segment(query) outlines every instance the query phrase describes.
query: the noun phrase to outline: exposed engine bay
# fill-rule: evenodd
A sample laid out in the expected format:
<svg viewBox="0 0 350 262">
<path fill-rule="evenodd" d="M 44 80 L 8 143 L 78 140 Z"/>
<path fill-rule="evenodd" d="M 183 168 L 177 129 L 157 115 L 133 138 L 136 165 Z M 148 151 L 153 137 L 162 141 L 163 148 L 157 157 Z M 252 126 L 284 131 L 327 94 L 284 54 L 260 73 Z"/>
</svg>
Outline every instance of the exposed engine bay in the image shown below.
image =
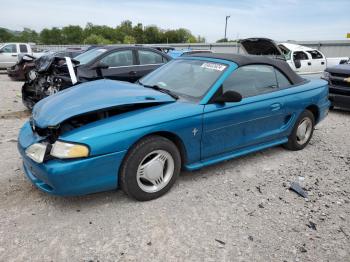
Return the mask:
<svg viewBox="0 0 350 262">
<path fill-rule="evenodd" d="M 23 102 L 27 108 L 32 109 L 35 103 L 42 99 L 68 87 L 72 86 L 73 82 L 68 68 L 67 61 L 75 65 L 79 64 L 79 62 L 69 58 L 70 57 L 43 56 L 35 61 L 35 68 L 28 73 L 26 77 L 26 81 L 22 87 L 22 96 Z"/>
<path fill-rule="evenodd" d="M 161 103 L 153 102 L 155 103 L 146 103 L 132 104 L 115 107 L 103 109 L 96 111 L 86 113 L 81 115 L 75 116 L 64 121 L 56 126 L 52 126 L 44 128 L 41 128 L 35 125 L 35 122 L 33 118 L 30 119 L 30 123 L 32 130 L 40 136 L 45 137 L 49 143 L 54 143 L 58 138 L 61 135 L 72 130 L 76 129 L 91 123 L 111 117 L 125 113 L 158 105 Z"/>
</svg>

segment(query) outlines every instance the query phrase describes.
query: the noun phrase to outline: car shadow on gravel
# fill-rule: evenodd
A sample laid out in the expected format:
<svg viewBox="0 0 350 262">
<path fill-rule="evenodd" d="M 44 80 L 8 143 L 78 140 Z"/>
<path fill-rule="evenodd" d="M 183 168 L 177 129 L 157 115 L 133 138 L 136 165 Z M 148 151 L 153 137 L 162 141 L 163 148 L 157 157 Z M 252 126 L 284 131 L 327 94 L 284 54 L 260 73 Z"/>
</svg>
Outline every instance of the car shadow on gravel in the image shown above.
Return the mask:
<svg viewBox="0 0 350 262">
<path fill-rule="evenodd" d="M 344 110 L 336 108 L 337 109 L 334 109 L 330 110 L 330 113 L 332 113 L 340 115 L 350 116 L 350 110 Z M 350 119 L 349 120 L 350 122 Z"/>
<path fill-rule="evenodd" d="M 207 178 L 214 174 L 224 173 L 229 170 L 234 170 L 238 168 L 244 168 L 251 165 L 249 163 L 255 163 L 263 161 L 263 159 L 273 157 L 277 155 L 282 155 L 280 154 L 291 152 L 280 146 L 274 146 L 276 147 L 269 148 L 259 151 L 228 160 L 215 164 L 205 167 L 195 171 L 183 171 L 180 176 L 180 181 L 189 181 L 193 180 L 198 176 Z"/>
<path fill-rule="evenodd" d="M 272 148 L 267 149 L 216 164 L 194 171 L 182 171 L 176 183 L 170 192 L 160 198 L 148 202 L 147 203 L 160 201 L 162 202 L 166 200 L 163 198 L 173 198 L 179 196 L 177 190 L 181 190 L 185 188 L 190 188 L 192 183 L 200 183 L 199 179 L 204 178 L 209 178 L 216 175 L 221 175 L 230 170 L 234 170 L 238 168 L 245 168 L 251 165 L 249 164 L 262 161 L 267 158 L 273 157 L 275 155 L 280 155 L 287 151 L 281 147 L 277 146 Z M 141 205 L 146 202 L 139 202 L 130 198 L 120 189 L 80 196 L 68 197 L 55 196 L 42 192 L 38 189 L 35 188 L 36 192 L 33 197 L 41 199 L 40 201 L 45 202 L 62 210 L 68 211 L 71 210 L 77 210 L 81 208 L 87 209 L 97 208 L 106 204 L 111 204 L 120 206 L 127 205 L 131 202 L 133 202 L 137 205 Z"/>
<path fill-rule="evenodd" d="M 4 113 L 0 113 L 0 118 L 3 119 L 22 119 L 29 118 L 29 117 L 31 114 L 32 113 L 28 110 L 24 110 L 22 111 L 8 112 Z"/>
</svg>

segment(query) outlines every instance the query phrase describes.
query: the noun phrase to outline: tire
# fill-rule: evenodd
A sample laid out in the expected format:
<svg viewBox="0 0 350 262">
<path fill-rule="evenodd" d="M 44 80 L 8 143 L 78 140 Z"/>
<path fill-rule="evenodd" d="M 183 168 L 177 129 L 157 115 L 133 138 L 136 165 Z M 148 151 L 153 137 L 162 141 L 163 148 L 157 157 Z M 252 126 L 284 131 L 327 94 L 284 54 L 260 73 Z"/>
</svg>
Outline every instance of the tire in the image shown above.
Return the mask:
<svg viewBox="0 0 350 262">
<path fill-rule="evenodd" d="M 119 183 L 122 190 L 129 196 L 139 201 L 148 201 L 159 197 L 168 192 L 175 182 L 181 170 L 181 157 L 178 149 L 174 143 L 167 139 L 161 136 L 150 136 L 141 140 L 130 149 L 125 158 L 121 167 L 119 175 Z"/>
<path fill-rule="evenodd" d="M 312 137 L 314 129 L 315 123 L 315 119 L 313 113 L 308 110 L 305 110 L 299 117 L 294 126 L 291 134 L 288 138 L 288 142 L 284 145 L 285 148 L 294 151 L 301 150 L 306 147 Z M 300 135 L 298 137 L 298 129 L 301 125 L 303 123 L 307 125 L 307 126 L 305 130 L 305 136 L 303 140 Z M 302 132 L 301 132 L 302 135 L 304 133 Z M 301 130 L 303 131 L 303 127 L 302 129 Z"/>
</svg>

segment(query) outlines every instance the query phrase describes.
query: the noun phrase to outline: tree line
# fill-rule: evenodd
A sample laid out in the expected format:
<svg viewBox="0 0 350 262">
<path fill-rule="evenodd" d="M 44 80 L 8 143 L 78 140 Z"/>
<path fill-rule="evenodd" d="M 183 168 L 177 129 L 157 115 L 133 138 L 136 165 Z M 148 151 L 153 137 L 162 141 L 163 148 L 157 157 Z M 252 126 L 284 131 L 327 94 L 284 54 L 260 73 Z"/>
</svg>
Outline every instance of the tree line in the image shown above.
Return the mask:
<svg viewBox="0 0 350 262">
<path fill-rule="evenodd" d="M 164 43 L 192 43 L 205 42 L 205 38 L 200 36 L 195 36 L 187 29 L 181 28 L 173 30 L 164 30 L 154 25 L 144 26 L 140 23 L 133 25 L 131 21 L 127 20 L 114 28 L 106 25 L 95 25 L 88 22 L 84 28 L 78 25 L 70 25 L 60 28 L 56 27 L 48 28 L 44 28 L 42 31 L 38 32 L 29 28 L 24 28 L 24 30 L 19 32 L 18 31 L 14 32 L 4 28 L 0 28 L 0 42 L 33 42 L 39 44 L 124 44 L 141 44 Z"/>
</svg>

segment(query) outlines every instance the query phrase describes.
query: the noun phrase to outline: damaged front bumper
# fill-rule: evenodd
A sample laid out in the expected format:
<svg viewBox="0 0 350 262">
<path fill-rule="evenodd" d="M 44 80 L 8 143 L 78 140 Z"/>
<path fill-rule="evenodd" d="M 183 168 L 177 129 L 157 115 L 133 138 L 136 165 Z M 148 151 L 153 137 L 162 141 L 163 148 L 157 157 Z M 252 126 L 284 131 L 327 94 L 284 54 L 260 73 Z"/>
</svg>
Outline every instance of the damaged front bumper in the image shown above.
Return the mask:
<svg viewBox="0 0 350 262">
<path fill-rule="evenodd" d="M 18 144 L 18 148 L 23 160 L 24 171 L 31 182 L 37 187 L 43 191 L 51 194 L 69 196 L 81 195 L 115 189 L 118 187 L 118 172 L 124 156 L 126 152 L 125 151 L 96 156 L 80 159 L 67 160 L 53 159 L 41 163 L 37 163 L 28 157 L 25 152 L 26 148 L 35 142 L 39 142 L 41 138 L 32 131 L 28 121 L 22 128 L 19 135 Z"/>
</svg>

